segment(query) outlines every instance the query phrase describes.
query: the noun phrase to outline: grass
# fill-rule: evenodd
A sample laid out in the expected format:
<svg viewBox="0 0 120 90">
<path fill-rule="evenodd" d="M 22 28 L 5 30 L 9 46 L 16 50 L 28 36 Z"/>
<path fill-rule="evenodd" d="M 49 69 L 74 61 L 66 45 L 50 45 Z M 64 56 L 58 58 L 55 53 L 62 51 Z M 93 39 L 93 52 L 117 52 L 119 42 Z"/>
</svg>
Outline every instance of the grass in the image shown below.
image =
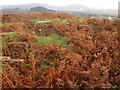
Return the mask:
<svg viewBox="0 0 120 90">
<path fill-rule="evenodd" d="M 87 19 L 83 18 L 78 18 L 79 23 L 80 22 L 83 22 Z"/>
<path fill-rule="evenodd" d="M 18 35 L 14 33 L 13 35 L 12 33 L 10 37 L 13 38 L 18 38 Z"/>
<path fill-rule="evenodd" d="M 9 37 L 12 38 L 18 38 L 19 36 L 14 32 L 8 32 L 6 33 L 1 33 L 0 35 L 4 35 L 6 36 L 2 38 L 4 39 L 8 39 Z"/>
<path fill-rule="evenodd" d="M 29 67 L 30 65 L 31 64 L 26 64 L 26 67 Z"/>
<path fill-rule="evenodd" d="M 67 37 L 63 37 L 54 33 L 50 34 L 50 35 L 45 37 L 44 35 L 44 37 L 42 36 L 30 35 L 33 36 L 34 36 L 34 39 L 35 37 L 38 41 L 40 45 L 57 45 L 55 46 L 60 45 L 64 47 L 68 46 L 67 45 L 67 42 L 68 38 Z M 2 38 L 4 39 L 15 38 L 19 38 L 19 35 L 17 35 L 17 32 L 8 32 L 6 33 L 1 33 L 1 35 L 6 35 Z"/>
<path fill-rule="evenodd" d="M 62 88 L 64 87 L 60 87 L 58 88 Z"/>
<path fill-rule="evenodd" d="M 18 38 L 18 35 L 14 32 L 8 32 L 4 33 L 0 33 L 0 35 L 5 35 L 5 36 L 0 38 L 0 46 L 8 47 L 7 46 L 7 45 L 5 41 L 4 40 L 11 38 Z"/>
<path fill-rule="evenodd" d="M 26 77 L 30 76 L 28 75 L 30 74 L 25 74 Z"/>
<path fill-rule="evenodd" d="M 74 86 L 76 88 L 79 86 L 75 83 Z"/>
<path fill-rule="evenodd" d="M 100 27 L 100 26 L 93 24 L 92 23 L 92 28 L 96 34 L 97 29 L 101 28 Z"/>
<path fill-rule="evenodd" d="M 40 43 L 40 45 L 60 45 L 64 47 L 68 46 L 67 45 L 67 37 L 63 37 L 58 35 L 54 33 L 46 37 L 36 36 L 35 37 Z"/>
<path fill-rule="evenodd" d="M 59 19 L 55 18 L 57 19 L 49 19 L 52 21 L 56 21 L 60 23 L 61 24 L 66 24 L 67 22 L 67 20 L 65 19 L 61 19 L 57 18 Z"/>
<path fill-rule="evenodd" d="M 36 23 L 37 25 L 41 24 L 52 23 L 54 22 L 51 21 L 37 21 Z"/>
<path fill-rule="evenodd" d="M 0 35 L 4 35 L 13 34 L 16 32 L 8 32 L 4 33 L 0 33 Z"/>
<path fill-rule="evenodd" d="M 13 24 L 10 23 L 0 23 L 1 26 L 9 26 Z"/>
<path fill-rule="evenodd" d="M 62 24 L 66 24 L 67 22 L 67 20 L 65 19 L 60 23 Z"/>
<path fill-rule="evenodd" d="M 37 25 L 41 24 L 52 23 L 56 23 L 53 21 L 56 21 L 60 23 L 61 24 L 66 24 L 67 22 L 67 20 L 65 19 L 46 19 L 42 21 L 40 21 L 37 19 L 31 21 L 36 21 L 36 22 Z"/>
</svg>

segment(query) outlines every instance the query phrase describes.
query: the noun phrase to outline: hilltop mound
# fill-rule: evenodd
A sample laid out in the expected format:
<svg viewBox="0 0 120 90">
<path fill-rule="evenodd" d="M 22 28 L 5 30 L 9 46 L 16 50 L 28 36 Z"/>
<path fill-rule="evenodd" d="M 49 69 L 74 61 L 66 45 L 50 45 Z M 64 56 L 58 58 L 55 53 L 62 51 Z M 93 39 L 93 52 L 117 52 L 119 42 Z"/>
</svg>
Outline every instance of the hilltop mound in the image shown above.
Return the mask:
<svg viewBox="0 0 120 90">
<path fill-rule="evenodd" d="M 110 20 L 106 19 L 86 18 L 82 17 L 78 17 L 61 13 L 62 14 L 58 14 L 45 12 L 43 13 L 21 14 L 2 14 L 2 21 L 4 21 L 0 24 L 2 27 L 2 32 L 1 34 L 2 38 L 1 42 L 2 46 L 2 59 L 3 57 L 2 64 L 2 87 L 5 88 L 82 88 L 86 89 L 93 88 L 119 88 L 119 79 L 120 77 L 119 72 L 120 62 L 118 59 L 119 54 L 118 51 L 118 32 L 117 28 L 118 26 L 117 19 Z"/>
</svg>

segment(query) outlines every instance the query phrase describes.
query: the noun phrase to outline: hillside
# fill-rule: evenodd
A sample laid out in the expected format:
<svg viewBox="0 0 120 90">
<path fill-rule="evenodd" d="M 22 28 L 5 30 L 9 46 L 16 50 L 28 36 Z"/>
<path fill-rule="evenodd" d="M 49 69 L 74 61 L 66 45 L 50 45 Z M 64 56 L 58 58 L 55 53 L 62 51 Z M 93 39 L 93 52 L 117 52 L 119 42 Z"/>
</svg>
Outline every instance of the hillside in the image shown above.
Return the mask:
<svg viewBox="0 0 120 90">
<path fill-rule="evenodd" d="M 27 14 L 37 12 L 54 12 L 56 11 L 52 10 L 42 7 L 34 7 L 32 8 L 28 9 L 30 8 L 26 9 L 14 8 L 10 8 L 2 9 L 2 11 L 1 11 L 3 14 L 8 13 L 12 13 L 23 14 Z"/>
<path fill-rule="evenodd" d="M 44 9 L 44 11 L 57 12 L 69 13 L 70 15 L 70 13 L 74 15 L 76 15 L 90 17 L 90 16 L 92 17 L 96 16 L 94 17 L 99 16 L 107 16 L 118 17 L 118 10 L 116 9 L 110 9 L 94 8 L 83 5 L 77 4 L 68 5 L 64 6 L 54 6 L 45 4 L 41 4 L 37 3 L 35 4 L 31 4 L 15 5 L 3 5 L 2 8 L 3 13 L 16 13 L 16 12 L 20 14 L 21 13 L 30 13 L 34 12 L 29 10 L 32 8 L 34 8 L 34 11 L 40 12 L 42 10 L 38 10 L 38 8 Z M 16 10 L 17 7 L 17 12 Z"/>
<path fill-rule="evenodd" d="M 33 7 L 35 8 L 30 8 L 30 11 L 37 12 L 54 12 L 54 10 L 52 10 L 42 7 Z"/>
<path fill-rule="evenodd" d="M 119 81 L 120 75 L 120 62 L 118 56 L 119 56 L 118 43 L 118 22 L 117 18 L 111 19 L 113 20 L 94 18 L 88 18 L 80 17 L 62 13 L 55 13 L 45 12 L 39 13 L 35 12 L 30 14 L 2 14 L 2 19 L 0 24 L 2 28 L 2 32 L 1 34 L 2 38 L 0 42 L 2 50 L 1 54 L 2 62 L 2 69 L 0 69 L 0 72 L 2 72 L 2 83 L 2 88 L 53 88 L 62 89 L 66 88 L 83 89 L 99 88 L 101 89 L 106 88 L 111 89 L 115 88 L 118 89 L 120 85 Z M 35 10 L 40 11 L 41 7 L 36 8 L 32 8 L 31 10 Z M 42 11 L 47 10 L 42 7 Z"/>
</svg>

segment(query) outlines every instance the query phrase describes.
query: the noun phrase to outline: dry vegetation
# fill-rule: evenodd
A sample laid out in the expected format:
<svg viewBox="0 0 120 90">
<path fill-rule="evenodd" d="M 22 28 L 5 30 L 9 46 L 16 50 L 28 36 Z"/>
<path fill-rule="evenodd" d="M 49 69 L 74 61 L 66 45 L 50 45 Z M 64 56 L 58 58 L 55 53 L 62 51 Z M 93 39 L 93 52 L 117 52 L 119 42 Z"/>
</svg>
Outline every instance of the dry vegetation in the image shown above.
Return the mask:
<svg viewBox="0 0 120 90">
<path fill-rule="evenodd" d="M 116 88 L 120 87 L 120 62 L 118 58 L 119 54 L 118 51 L 118 33 L 117 29 L 118 25 L 117 21 L 119 20 L 115 19 L 111 21 L 106 19 L 99 20 L 101 19 L 94 19 L 78 17 L 65 14 L 45 13 L 34 13 L 29 15 L 19 14 L 2 14 L 2 24 L 1 22 L 2 29 L 2 34 L 1 32 L 2 39 L 1 44 L 2 42 L 2 56 L 6 56 L 11 58 L 2 60 L 2 87 L 5 88 L 86 88 L 84 89 L 91 88 Z M 43 21 L 42 22 L 37 23 L 39 21 Z"/>
</svg>

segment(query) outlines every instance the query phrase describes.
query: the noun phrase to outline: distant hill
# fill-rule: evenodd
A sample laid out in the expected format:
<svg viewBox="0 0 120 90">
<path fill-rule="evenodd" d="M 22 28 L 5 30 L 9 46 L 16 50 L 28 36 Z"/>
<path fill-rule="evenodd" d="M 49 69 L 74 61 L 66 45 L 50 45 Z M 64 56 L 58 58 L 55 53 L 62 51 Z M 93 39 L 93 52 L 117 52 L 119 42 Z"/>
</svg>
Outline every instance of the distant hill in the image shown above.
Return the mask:
<svg viewBox="0 0 120 90">
<path fill-rule="evenodd" d="M 26 9 L 28 8 L 25 9 L 21 8 L 23 9 L 17 8 L 10 8 L 2 9 L 2 11 L 0 12 L 5 13 L 18 13 L 27 14 L 35 12 L 54 12 L 56 11 L 52 10 L 42 7 L 32 7 L 34 8 Z"/>
<path fill-rule="evenodd" d="M 100 15 L 109 16 L 113 16 L 117 17 L 118 15 L 118 10 L 105 9 L 93 8 L 82 5 L 76 4 L 64 6 L 54 6 L 45 4 L 41 4 L 37 3 L 38 4 L 31 4 L 15 5 L 6 5 L 2 6 L 2 13 L 25 13 L 40 12 L 61 12 L 71 14 L 83 16 L 88 16 L 86 17 L 91 16 L 102 16 Z"/>
<path fill-rule="evenodd" d="M 30 9 L 30 11 L 35 12 L 54 12 L 54 10 L 52 10 L 42 7 L 38 6 L 40 7 L 35 7 Z"/>
</svg>

